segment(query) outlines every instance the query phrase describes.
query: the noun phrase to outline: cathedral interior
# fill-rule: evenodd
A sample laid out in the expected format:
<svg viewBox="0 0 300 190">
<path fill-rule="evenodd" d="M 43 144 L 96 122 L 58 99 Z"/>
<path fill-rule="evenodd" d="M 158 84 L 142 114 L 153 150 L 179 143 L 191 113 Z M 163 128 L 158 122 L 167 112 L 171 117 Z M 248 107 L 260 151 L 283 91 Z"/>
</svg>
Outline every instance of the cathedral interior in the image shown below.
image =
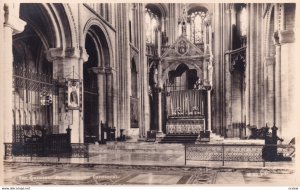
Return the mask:
<svg viewBox="0 0 300 190">
<path fill-rule="evenodd" d="M 142 142 L 153 140 L 159 142 L 185 141 L 194 143 L 200 134 L 209 134 L 210 139 L 233 139 L 237 142 L 256 137 L 253 132 L 259 136 L 259 129 L 276 127 L 277 135 L 287 143 L 296 136 L 295 110 L 296 62 L 296 3 L 120 3 L 85 3 L 81 4 L 55 3 L 5 3 L 1 9 L 1 40 L 2 58 L 0 81 L 2 89 L 1 94 L 1 125 L 3 143 L 13 143 L 40 142 L 39 137 L 45 135 L 64 143 L 65 135 L 69 135 L 69 143 L 78 145 L 86 143 L 105 143 L 111 141 Z"/>
</svg>

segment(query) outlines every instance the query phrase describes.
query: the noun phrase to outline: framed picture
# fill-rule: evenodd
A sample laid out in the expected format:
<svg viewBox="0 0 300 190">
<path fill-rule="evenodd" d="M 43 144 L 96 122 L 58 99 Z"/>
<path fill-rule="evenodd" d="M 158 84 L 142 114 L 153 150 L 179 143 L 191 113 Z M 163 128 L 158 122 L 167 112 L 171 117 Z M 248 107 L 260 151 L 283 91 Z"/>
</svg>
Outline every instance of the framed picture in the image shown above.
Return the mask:
<svg viewBox="0 0 300 190">
<path fill-rule="evenodd" d="M 82 92 L 82 85 L 80 80 L 78 79 L 70 79 L 66 81 L 66 109 L 69 110 L 80 110 L 81 112 L 82 104 L 82 100 L 81 96 Z"/>
</svg>

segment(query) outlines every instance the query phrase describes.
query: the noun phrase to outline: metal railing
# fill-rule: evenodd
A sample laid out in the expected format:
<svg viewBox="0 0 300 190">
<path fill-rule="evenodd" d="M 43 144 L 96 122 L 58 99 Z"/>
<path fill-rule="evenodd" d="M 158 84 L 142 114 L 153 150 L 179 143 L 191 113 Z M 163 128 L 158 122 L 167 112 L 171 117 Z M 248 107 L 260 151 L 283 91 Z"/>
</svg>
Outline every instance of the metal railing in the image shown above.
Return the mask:
<svg viewBox="0 0 300 190">
<path fill-rule="evenodd" d="M 19 89 L 25 89 L 40 92 L 42 88 L 43 90 L 44 88 L 47 92 L 51 92 L 53 94 L 58 95 L 58 81 L 54 79 L 52 75 L 48 73 L 39 73 L 35 71 L 27 69 L 27 68 L 20 66 L 18 66 L 14 65 L 13 74 L 13 87 Z"/>
<path fill-rule="evenodd" d="M 36 139 L 37 141 L 42 138 L 43 132 L 48 135 L 53 134 L 59 134 L 59 126 L 57 125 L 17 125 L 13 125 L 13 142 L 16 143 L 24 143 L 30 140 Z"/>
<path fill-rule="evenodd" d="M 240 144 L 185 144 L 185 165 L 187 165 L 187 161 L 217 161 L 222 162 L 222 166 L 224 166 L 226 162 L 262 162 L 265 168 L 265 162 L 271 161 L 267 159 L 269 155 L 266 155 L 266 149 L 268 154 L 270 149 L 276 150 L 276 157 L 273 161 L 283 161 L 283 158 L 288 158 L 293 157 L 295 151 L 295 147 L 290 145 L 254 145 L 244 144 L 246 145 Z"/>
<path fill-rule="evenodd" d="M 26 145 L 18 143 L 4 143 L 5 147 L 5 157 L 28 157 L 32 160 L 33 157 L 56 157 L 59 162 L 61 158 L 87 158 L 89 162 L 89 147 L 87 143 L 72 143 L 68 146 L 56 146 L 45 146 L 44 144 L 38 143 L 26 143 Z"/>
<path fill-rule="evenodd" d="M 57 157 L 59 161 L 60 157 L 65 157 L 72 158 L 70 157 L 83 158 L 88 158 L 88 145 L 83 143 L 71 143 L 71 129 L 66 129 L 66 133 L 58 133 L 58 126 L 48 126 L 48 127 L 36 125 L 37 126 L 27 125 L 13 125 L 13 143 L 5 143 L 5 156 L 8 157 L 18 156 L 19 157 L 34 157 Z"/>
</svg>

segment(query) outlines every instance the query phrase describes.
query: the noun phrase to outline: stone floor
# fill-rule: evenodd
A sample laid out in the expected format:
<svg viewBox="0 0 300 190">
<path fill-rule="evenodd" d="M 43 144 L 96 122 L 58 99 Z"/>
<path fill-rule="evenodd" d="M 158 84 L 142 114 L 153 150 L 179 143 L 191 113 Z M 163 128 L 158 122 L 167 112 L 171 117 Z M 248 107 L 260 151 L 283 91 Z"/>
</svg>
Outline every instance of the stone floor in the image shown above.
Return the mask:
<svg viewBox="0 0 300 190">
<path fill-rule="evenodd" d="M 165 185 L 188 184 L 207 184 L 248 185 L 275 185 L 279 184 L 284 185 L 291 185 L 296 184 L 295 173 L 291 170 L 273 170 L 260 168 L 252 169 L 215 168 L 197 167 L 173 166 L 174 167 L 164 166 L 146 166 L 106 165 L 84 164 L 64 164 L 42 163 L 11 163 L 4 163 L 4 181 L 5 185 Z"/>
<path fill-rule="evenodd" d="M 81 164 L 99 164 L 106 165 L 104 164 L 121 165 L 135 165 L 158 166 L 193 166 L 200 167 L 198 166 L 207 167 L 218 168 L 222 167 L 239 168 L 257 168 L 284 169 L 295 170 L 295 162 L 265 162 L 265 167 L 263 167 L 263 162 L 246 162 L 224 161 L 224 167 L 222 161 L 202 161 L 186 160 L 185 162 L 184 152 L 167 153 L 159 152 L 139 152 L 117 151 L 107 151 L 109 152 L 94 153 L 90 153 L 89 159 L 85 158 L 68 158 L 46 157 L 13 157 L 13 159 L 7 162 L 12 162 L 39 163 L 48 163 Z"/>
<path fill-rule="evenodd" d="M 185 156 L 184 146 L 179 144 L 172 144 L 168 145 L 145 143 L 113 143 L 105 145 L 94 145 L 89 148 L 89 159 L 85 158 L 67 158 L 47 157 L 14 157 L 4 162 L 5 183 L 8 185 L 34 185 L 53 184 L 51 185 L 78 184 L 84 185 L 91 184 L 103 184 L 112 185 L 131 184 L 142 185 L 146 184 L 151 185 L 199 184 L 259 185 L 271 185 L 278 184 L 289 185 L 296 184 L 295 175 L 295 161 L 289 162 L 266 162 L 264 167 L 263 162 L 241 162 L 225 161 L 224 166 L 222 161 L 203 161 L 185 160 Z"/>
</svg>

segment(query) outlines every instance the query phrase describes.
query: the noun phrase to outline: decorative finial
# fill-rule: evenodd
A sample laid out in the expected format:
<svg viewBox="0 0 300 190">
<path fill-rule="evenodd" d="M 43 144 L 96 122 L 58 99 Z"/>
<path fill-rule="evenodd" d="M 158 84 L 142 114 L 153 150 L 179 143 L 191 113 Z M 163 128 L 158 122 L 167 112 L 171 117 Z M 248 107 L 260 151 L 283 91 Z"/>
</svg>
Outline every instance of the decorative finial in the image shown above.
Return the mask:
<svg viewBox="0 0 300 190">
<path fill-rule="evenodd" d="M 187 20 L 187 7 L 185 3 L 182 8 L 182 15 L 180 19 L 179 24 L 181 25 L 182 33 L 183 36 L 187 36 L 186 30 L 187 26 L 186 28 Z"/>
</svg>

